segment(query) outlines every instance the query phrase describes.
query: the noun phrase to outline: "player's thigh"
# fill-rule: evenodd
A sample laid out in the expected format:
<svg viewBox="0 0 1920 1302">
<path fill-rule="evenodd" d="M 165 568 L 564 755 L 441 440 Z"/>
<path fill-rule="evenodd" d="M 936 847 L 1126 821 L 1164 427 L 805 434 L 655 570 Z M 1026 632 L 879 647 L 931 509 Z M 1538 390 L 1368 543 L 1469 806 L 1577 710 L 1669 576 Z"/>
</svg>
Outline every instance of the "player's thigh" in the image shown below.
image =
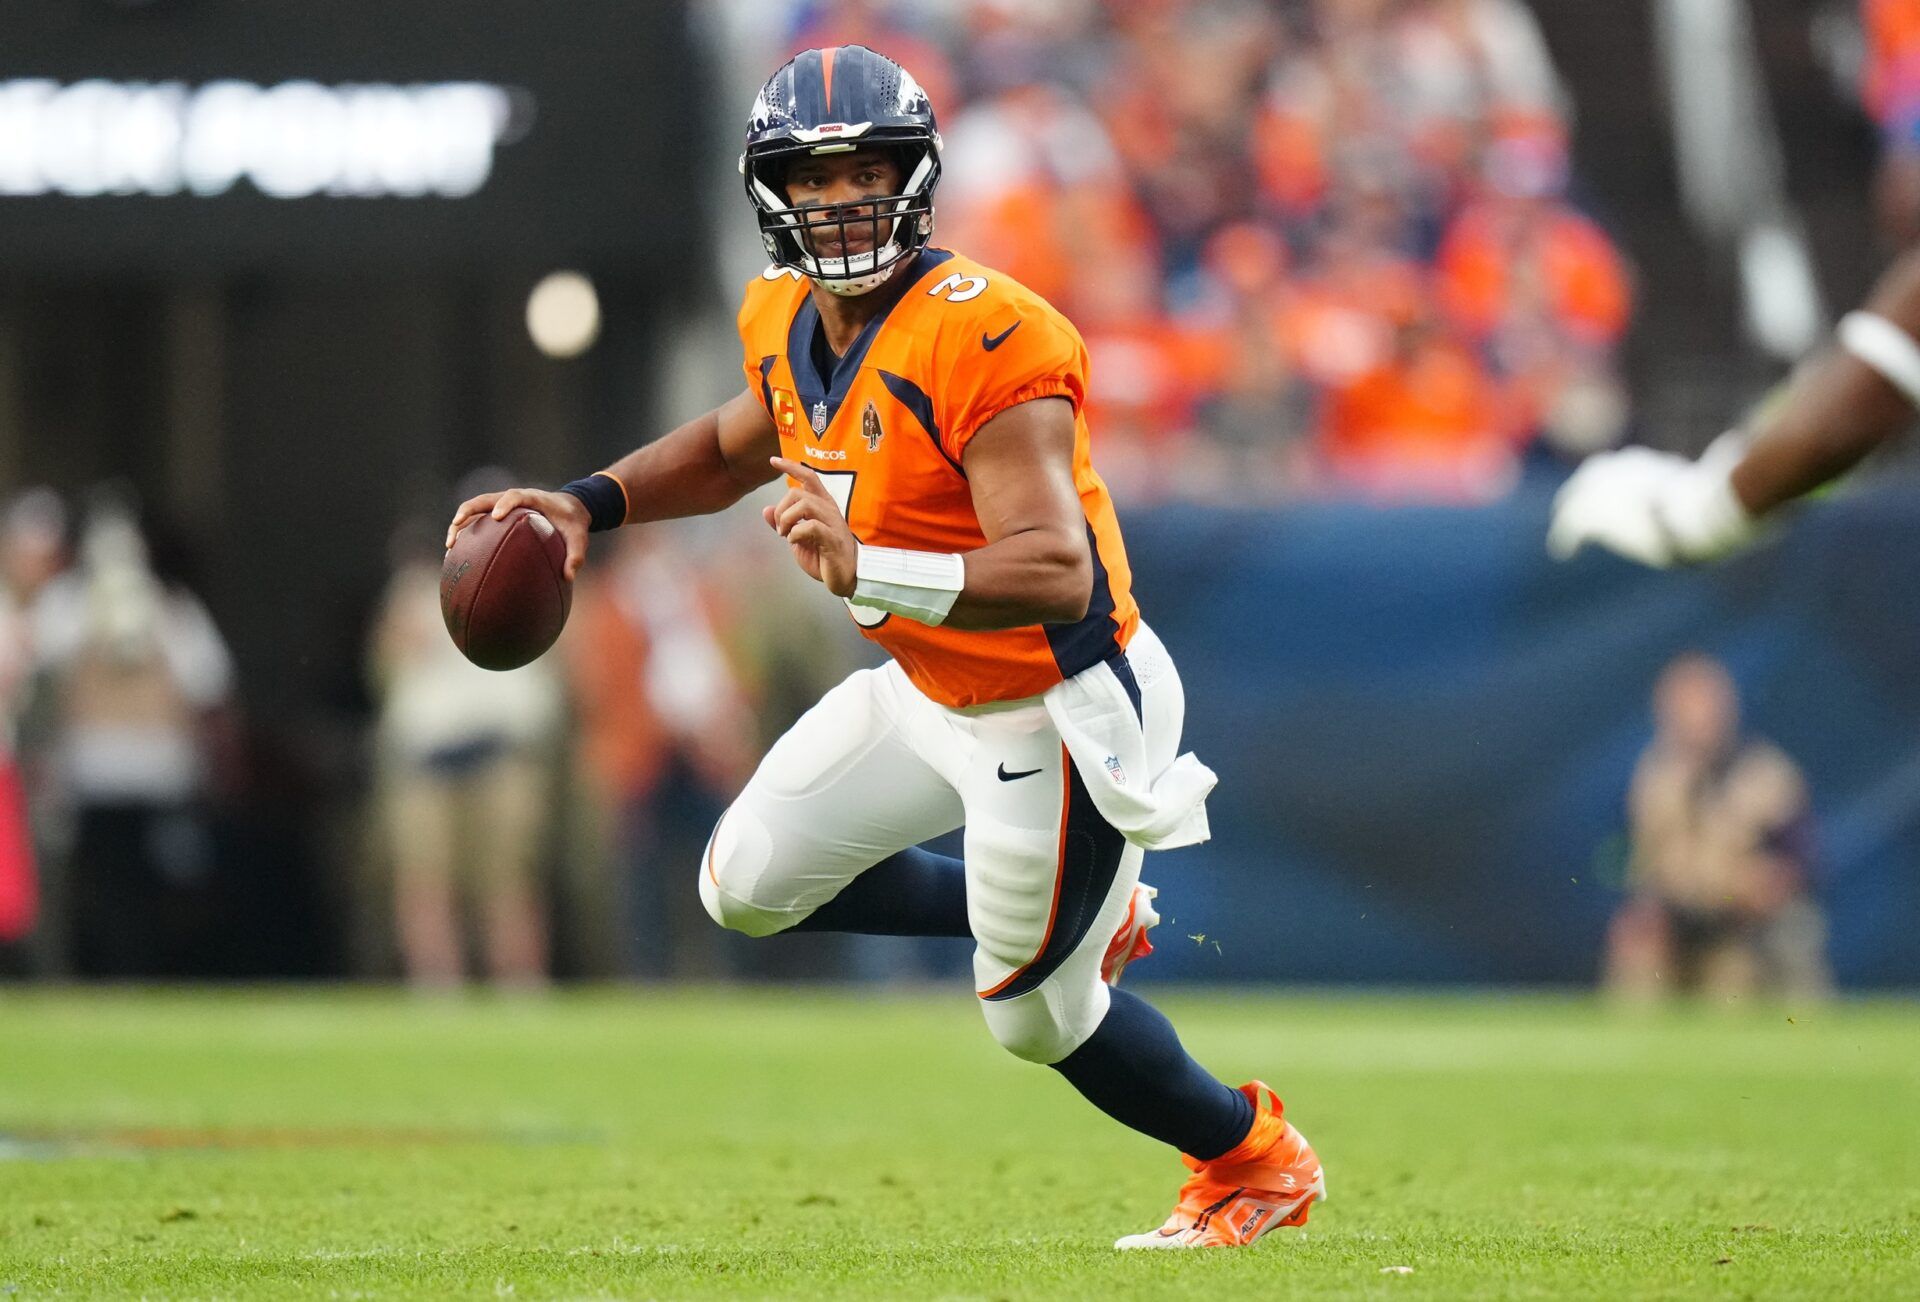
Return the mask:
<svg viewBox="0 0 1920 1302">
<path fill-rule="evenodd" d="M 902 696 L 896 670 L 860 670 L 829 692 L 772 747 L 744 789 L 717 824 L 701 867 L 703 900 L 724 925 L 765 932 L 789 926 L 835 896 L 853 877 L 892 853 L 952 830 L 961 820 L 962 806 L 957 792 L 912 745 L 901 716 L 916 703 Z"/>
<path fill-rule="evenodd" d="M 976 988 L 995 1038 L 1017 1055 L 1037 1061 L 1057 1061 L 1091 1033 L 1106 1010 L 1105 991 L 1099 980 L 1100 960 L 1137 881 L 1143 854 L 1101 817 L 1044 712 L 1030 729 L 999 726 L 993 719 L 977 731 L 978 746 L 963 789 L 967 804 L 965 849 L 969 919 L 976 941 L 974 961 Z"/>
<path fill-rule="evenodd" d="M 977 960 L 982 992 L 1000 986 L 1022 969 L 1012 988 L 1027 984 L 1053 970 L 1114 901 L 1122 912 L 1139 870 L 1141 855 L 1127 855 L 1125 838 L 1101 817 L 1043 706 L 977 717 L 972 724 L 974 744 L 962 784 L 965 807 L 970 921 L 981 949 Z M 1157 778 L 1178 754 L 1185 709 L 1183 684 L 1171 657 L 1151 628 L 1142 624 L 1122 661 L 1113 666 L 1135 703 L 1151 774 Z"/>
<path fill-rule="evenodd" d="M 1058 1063 L 1092 1035 L 1106 1014 L 1110 995 L 1100 975 L 1105 952 L 1124 917 L 1140 873 L 1144 851 L 1126 842 L 1093 808 L 1077 771 L 1069 769 L 1051 855 L 1014 852 L 1012 837 L 996 837 L 990 847 L 977 835 L 974 820 L 968 820 L 969 916 L 975 931 L 974 976 L 983 1014 L 994 1039 L 1014 1055 L 1036 1063 Z"/>
</svg>

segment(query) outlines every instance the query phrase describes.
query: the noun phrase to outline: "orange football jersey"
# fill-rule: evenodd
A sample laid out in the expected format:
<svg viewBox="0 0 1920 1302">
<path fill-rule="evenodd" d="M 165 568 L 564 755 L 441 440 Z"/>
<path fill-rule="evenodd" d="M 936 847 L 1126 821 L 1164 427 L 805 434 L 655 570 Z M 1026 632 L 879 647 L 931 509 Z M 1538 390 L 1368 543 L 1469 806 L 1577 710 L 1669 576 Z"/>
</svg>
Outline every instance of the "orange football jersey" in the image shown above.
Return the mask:
<svg viewBox="0 0 1920 1302">
<path fill-rule="evenodd" d="M 1109 492 L 1092 467 L 1084 408 L 1089 358 L 1077 330 L 1048 303 L 1013 280 L 944 250 L 927 249 L 902 273 L 911 282 L 893 306 L 866 326 L 844 356 L 836 357 L 819 341 L 819 315 L 804 277 L 773 266 L 747 286 L 738 319 L 746 379 L 776 423 L 784 456 L 813 467 L 838 502 L 856 536 L 870 545 L 938 552 L 968 552 L 986 545 L 963 466 L 967 444 L 983 424 L 1008 407 L 1040 397 L 1065 396 L 1075 408 L 1074 471 L 1093 557 L 1094 591 L 1087 615 L 1077 622 L 988 631 L 935 627 L 883 612 L 848 606 L 864 635 L 884 648 L 929 699 L 954 707 L 1030 697 L 1126 648 L 1138 623 L 1129 567 Z"/>
</svg>

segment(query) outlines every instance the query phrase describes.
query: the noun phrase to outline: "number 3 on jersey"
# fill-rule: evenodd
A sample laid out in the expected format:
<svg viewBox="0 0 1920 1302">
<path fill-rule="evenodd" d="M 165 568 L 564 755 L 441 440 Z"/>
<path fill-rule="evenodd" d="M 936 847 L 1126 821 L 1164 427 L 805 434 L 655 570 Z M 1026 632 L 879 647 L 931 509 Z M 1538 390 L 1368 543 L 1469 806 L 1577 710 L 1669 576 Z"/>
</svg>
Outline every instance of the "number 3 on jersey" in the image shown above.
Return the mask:
<svg viewBox="0 0 1920 1302">
<path fill-rule="evenodd" d="M 988 287 L 988 280 L 983 277 L 962 275 L 956 272 L 949 275 L 928 289 L 928 296 L 945 296 L 948 301 L 954 303 L 966 302 L 980 295 Z"/>
<path fill-rule="evenodd" d="M 858 472 L 842 471 L 815 471 L 818 477 L 844 517 L 851 521 L 851 497 Z M 888 619 L 888 612 L 855 605 L 849 601 L 847 606 L 856 623 L 863 627 L 874 627 Z"/>
</svg>

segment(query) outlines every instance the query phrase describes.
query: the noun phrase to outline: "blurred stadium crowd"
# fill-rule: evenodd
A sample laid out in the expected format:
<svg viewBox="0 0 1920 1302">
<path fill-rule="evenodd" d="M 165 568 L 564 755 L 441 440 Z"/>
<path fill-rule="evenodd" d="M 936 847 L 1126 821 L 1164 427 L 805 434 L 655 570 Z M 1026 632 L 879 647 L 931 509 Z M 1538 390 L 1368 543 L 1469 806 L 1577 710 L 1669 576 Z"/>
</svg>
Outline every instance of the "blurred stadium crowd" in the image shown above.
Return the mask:
<svg viewBox="0 0 1920 1302">
<path fill-rule="evenodd" d="M 1486 501 L 1509 491 L 1530 456 L 1576 455 L 1619 440 L 1627 417 L 1613 353 L 1631 315 L 1630 272 L 1607 233 L 1572 200 L 1569 105 L 1534 18 L 1521 0 L 1119 0 L 981 0 L 938 6 L 862 0 L 793 6 L 791 49 L 856 42 L 892 52 L 917 73 L 940 111 L 946 147 L 937 238 L 1013 275 L 1064 308 L 1092 350 L 1102 472 L 1124 497 L 1265 501 L 1300 493 L 1360 493 L 1385 500 Z"/>
<path fill-rule="evenodd" d="M 1875 188 L 1879 221 L 1883 234 L 1898 245 L 1920 235 L 1920 7 L 1907 0 L 1863 0 L 1860 13 L 1866 50 L 1859 87 L 1864 106 L 1879 130 L 1883 153 Z"/>
</svg>

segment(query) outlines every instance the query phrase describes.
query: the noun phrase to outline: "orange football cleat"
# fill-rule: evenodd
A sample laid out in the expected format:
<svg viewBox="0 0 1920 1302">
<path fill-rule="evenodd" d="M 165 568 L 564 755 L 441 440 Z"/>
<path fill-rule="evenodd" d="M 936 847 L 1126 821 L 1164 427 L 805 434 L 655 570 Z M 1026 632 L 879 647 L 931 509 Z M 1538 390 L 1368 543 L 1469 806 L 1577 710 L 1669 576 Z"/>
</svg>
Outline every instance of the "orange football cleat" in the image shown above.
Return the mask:
<svg viewBox="0 0 1920 1302">
<path fill-rule="evenodd" d="M 1117 986 L 1122 973 L 1128 964 L 1154 952 L 1147 932 L 1161 921 L 1152 903 L 1159 893 L 1156 888 L 1137 882 L 1130 898 L 1128 910 L 1105 952 L 1101 964 L 1101 977 L 1107 984 Z"/>
<path fill-rule="evenodd" d="M 1256 1106 L 1256 1118 L 1247 1138 L 1227 1153 L 1204 1163 L 1184 1154 L 1182 1159 L 1194 1173 L 1181 1188 L 1178 1204 L 1159 1229 L 1121 1238 L 1114 1246 L 1121 1249 L 1227 1247 L 1247 1247 L 1276 1227 L 1305 1225 L 1311 1205 L 1325 1198 L 1324 1172 L 1317 1157 L 1300 1132 L 1284 1120 L 1282 1104 L 1265 1084 L 1257 1081 L 1239 1087 Z"/>
</svg>

